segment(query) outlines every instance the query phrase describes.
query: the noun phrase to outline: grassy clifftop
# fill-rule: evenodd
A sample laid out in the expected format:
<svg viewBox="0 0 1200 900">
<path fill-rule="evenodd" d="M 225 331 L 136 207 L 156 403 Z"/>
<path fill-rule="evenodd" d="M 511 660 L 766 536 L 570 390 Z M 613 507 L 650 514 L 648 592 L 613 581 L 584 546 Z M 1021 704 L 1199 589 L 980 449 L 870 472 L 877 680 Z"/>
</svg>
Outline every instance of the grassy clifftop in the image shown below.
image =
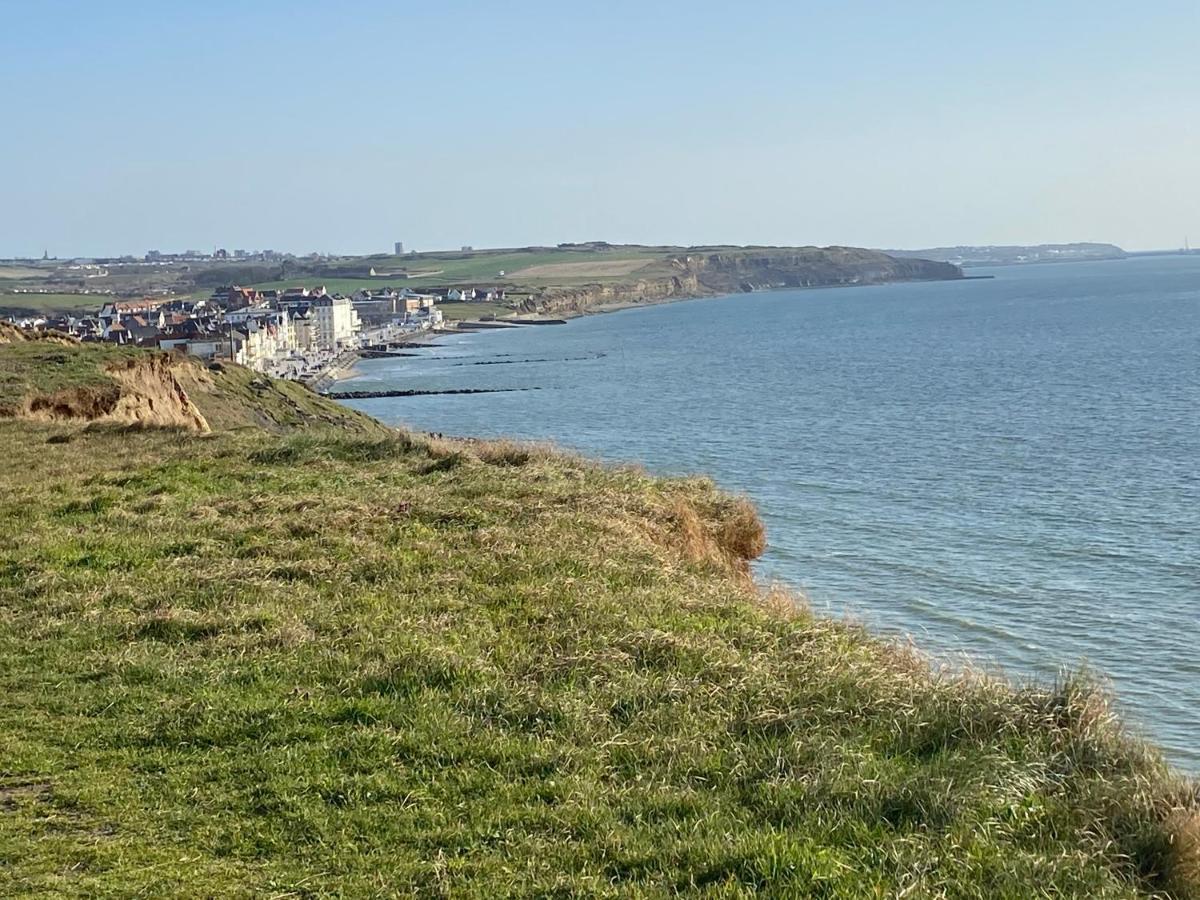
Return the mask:
<svg viewBox="0 0 1200 900">
<path fill-rule="evenodd" d="M 179 428 L 199 432 L 245 428 L 263 429 L 278 433 L 317 428 L 357 434 L 385 434 L 387 429 L 369 417 L 324 400 L 298 383 L 271 379 L 236 365 L 207 366 L 195 358 L 95 343 L 84 344 L 60 335 L 33 336 L 0 322 L 0 419 L 6 418 L 97 425 Z"/>
<path fill-rule="evenodd" d="M 1151 752 L 1123 735 L 1100 696 L 1079 680 L 1041 689 L 936 672 L 913 654 L 755 588 L 745 564 L 763 548 L 754 510 L 702 480 L 662 480 L 534 448 L 328 428 L 281 436 L 258 429 L 118 430 L 27 418 L 0 420 L 0 446 L 7 463 L 0 499 L 0 893 L 37 895 L 656 896 L 701 889 L 713 895 L 838 896 L 1105 897 L 1194 896 L 1200 852 L 1195 786 L 1173 778 Z"/>
<path fill-rule="evenodd" d="M 777 288 L 806 288 L 877 284 L 901 281 L 950 280 L 962 277 L 962 270 L 951 264 L 920 259 L 896 259 L 876 251 L 842 247 L 805 248 L 691 248 L 642 264 L 622 278 L 610 278 L 582 283 L 566 282 L 534 288 L 522 303 L 526 312 L 583 312 L 613 303 L 631 304 Z"/>
</svg>

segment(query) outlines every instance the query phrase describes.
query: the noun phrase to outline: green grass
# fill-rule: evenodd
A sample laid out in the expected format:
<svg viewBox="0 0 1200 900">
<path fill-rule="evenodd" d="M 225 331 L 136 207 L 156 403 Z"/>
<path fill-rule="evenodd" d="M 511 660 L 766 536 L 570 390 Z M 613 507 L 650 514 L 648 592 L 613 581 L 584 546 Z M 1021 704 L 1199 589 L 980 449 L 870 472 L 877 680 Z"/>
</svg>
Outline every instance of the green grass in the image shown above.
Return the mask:
<svg viewBox="0 0 1200 900">
<path fill-rule="evenodd" d="M 448 321 L 473 320 L 489 316 L 502 316 L 510 314 L 514 311 L 506 304 L 492 303 L 442 302 L 437 304 L 437 308 L 442 311 L 443 317 Z"/>
<path fill-rule="evenodd" d="M 416 256 L 388 257 L 372 263 L 379 271 L 390 271 L 403 266 L 415 272 L 441 270 L 441 274 L 424 279 L 411 279 L 416 282 L 446 283 L 482 281 L 502 283 L 521 270 L 533 266 L 566 263 L 583 263 L 642 259 L 649 261 L 664 256 L 663 252 L 654 248 L 635 247 L 606 250 L 539 249 L 507 251 L 475 251 L 470 253 L 450 252 L 423 254 Z M 500 271 L 507 273 L 504 277 L 499 276 Z"/>
<path fill-rule="evenodd" d="M 44 278 L 51 273 L 48 269 L 43 268 L 9 264 L 11 265 L 0 265 L 0 280 L 15 280 L 38 279 Z"/>
<path fill-rule="evenodd" d="M 72 388 L 91 388 L 112 384 L 101 367 L 131 358 L 137 351 L 108 344 L 74 345 L 45 341 L 33 341 L 9 344 L 0 342 L 0 410 L 16 407 L 29 394 L 45 395 Z"/>
<path fill-rule="evenodd" d="M 909 651 L 811 614 L 782 594 L 764 595 L 741 572 L 762 545 L 753 511 L 699 479 L 665 480 L 520 445 L 441 441 L 402 433 L 273 435 L 247 428 L 201 437 L 0 420 L 7 477 L 0 495 L 0 894 L 38 896 L 597 896 L 1048 897 L 1190 896 L 1200 855 L 1196 786 L 1174 779 L 1152 752 L 1126 737 L 1086 679 L 1029 687 L 935 671 Z"/>
<path fill-rule="evenodd" d="M 644 260 L 648 263 L 664 257 L 665 251 L 653 248 L 627 248 L 602 251 L 588 250 L 543 250 L 451 252 L 352 261 L 356 268 L 372 264 L 378 271 L 394 271 L 403 266 L 414 272 L 437 272 L 424 277 L 404 279 L 400 278 L 328 277 L 305 275 L 252 285 L 257 288 L 282 290 L 291 287 L 312 287 L 323 284 L 329 292 L 349 295 L 360 289 L 377 289 L 385 286 L 414 288 L 471 283 L 538 286 L 626 280 L 630 276 L 611 276 L 586 274 L 537 276 L 514 279 L 514 274 L 533 266 L 567 263 L 591 263 L 630 260 Z"/>
<path fill-rule="evenodd" d="M 210 426 L 216 430 L 250 428 L 281 432 L 320 428 L 365 435 L 386 433 L 386 429 L 370 417 L 324 400 L 299 383 L 267 378 L 241 366 L 225 365 L 212 369 L 193 357 L 173 357 L 172 373 Z M 148 351 L 97 343 L 80 344 L 40 341 L 0 343 L 0 414 L 20 408 L 23 401 L 32 396 L 48 396 L 63 392 L 75 394 L 117 392 L 117 384 L 107 371 L 108 367 L 153 357 Z M 86 398 L 75 397 L 74 406 L 87 406 Z"/>
<path fill-rule="evenodd" d="M 181 358 L 175 367 L 175 377 L 212 428 L 218 431 L 248 428 L 284 433 L 316 429 L 360 436 L 379 436 L 387 433 L 387 429 L 369 416 L 327 401 L 300 383 L 270 378 L 240 366 L 223 364 L 219 371 L 213 371 L 193 359 Z"/>
<path fill-rule="evenodd" d="M 30 312 L 86 314 L 98 312 L 104 303 L 114 299 L 109 295 L 98 294 L 21 293 L 17 294 L 0 293 L 0 315 L 6 312 L 26 314 Z"/>
</svg>

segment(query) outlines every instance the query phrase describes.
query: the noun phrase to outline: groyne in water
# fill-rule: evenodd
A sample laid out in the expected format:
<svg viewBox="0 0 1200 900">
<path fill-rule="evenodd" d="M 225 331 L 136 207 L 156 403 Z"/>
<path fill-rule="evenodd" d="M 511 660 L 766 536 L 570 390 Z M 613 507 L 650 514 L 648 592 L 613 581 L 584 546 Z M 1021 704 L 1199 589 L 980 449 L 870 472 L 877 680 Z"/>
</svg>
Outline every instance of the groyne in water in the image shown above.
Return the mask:
<svg viewBox="0 0 1200 900">
<path fill-rule="evenodd" d="M 432 390 L 394 390 L 322 392 L 323 395 L 335 400 L 356 399 L 365 399 L 440 395 L 454 395 L 498 393 L 541 390 L 539 386 L 531 387 L 507 388 L 475 388 Z"/>
</svg>

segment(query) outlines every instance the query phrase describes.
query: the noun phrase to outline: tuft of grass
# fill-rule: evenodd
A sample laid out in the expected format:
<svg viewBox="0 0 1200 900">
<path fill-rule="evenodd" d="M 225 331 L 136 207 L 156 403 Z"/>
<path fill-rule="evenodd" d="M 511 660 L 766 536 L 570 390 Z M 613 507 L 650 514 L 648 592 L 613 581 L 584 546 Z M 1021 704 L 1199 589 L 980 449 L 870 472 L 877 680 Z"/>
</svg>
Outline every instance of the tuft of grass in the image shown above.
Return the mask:
<svg viewBox="0 0 1200 900">
<path fill-rule="evenodd" d="M 1196 808 L 1197 802 L 1194 793 L 1190 800 L 1183 800 L 1180 806 L 1172 809 L 1165 820 L 1168 847 L 1161 851 L 1166 858 L 1167 868 L 1165 880 L 1172 893 L 1187 900 L 1200 899 L 1200 813 Z"/>
<path fill-rule="evenodd" d="M 813 615 L 800 598 L 754 585 L 745 568 L 765 540 L 753 508 L 702 479 L 664 480 L 527 446 L 331 427 L 280 436 L 246 427 L 201 438 L 162 431 L 79 430 L 60 443 L 61 424 L 0 420 L 5 469 L 0 513 L 0 894 L 35 896 L 675 896 L 1196 897 L 1199 838 L 1197 787 L 1172 775 L 1154 752 L 1125 734 L 1102 693 L 1084 674 L 1037 686 L 933 669 L 909 648 Z"/>
</svg>

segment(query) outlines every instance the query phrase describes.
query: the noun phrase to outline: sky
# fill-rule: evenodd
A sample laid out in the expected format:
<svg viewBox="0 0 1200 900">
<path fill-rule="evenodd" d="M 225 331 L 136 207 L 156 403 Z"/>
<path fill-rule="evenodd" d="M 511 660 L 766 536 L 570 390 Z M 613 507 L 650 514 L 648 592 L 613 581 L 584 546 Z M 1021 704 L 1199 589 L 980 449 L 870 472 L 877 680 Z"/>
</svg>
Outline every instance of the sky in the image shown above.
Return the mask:
<svg viewBox="0 0 1200 900">
<path fill-rule="evenodd" d="M 830 245 L 915 248 L 939 245 L 1103 241 L 1138 250 L 1200 243 L 1200 1 L 1143 3 L 1075 2 L 705 2 L 508 3 L 240 0 L 79 2 L 0 0 L 0 257 L 140 254 L 148 250 L 274 249 L 296 252 L 384 252 L 397 240 L 417 250 L 606 240 L 616 243 Z"/>
</svg>

